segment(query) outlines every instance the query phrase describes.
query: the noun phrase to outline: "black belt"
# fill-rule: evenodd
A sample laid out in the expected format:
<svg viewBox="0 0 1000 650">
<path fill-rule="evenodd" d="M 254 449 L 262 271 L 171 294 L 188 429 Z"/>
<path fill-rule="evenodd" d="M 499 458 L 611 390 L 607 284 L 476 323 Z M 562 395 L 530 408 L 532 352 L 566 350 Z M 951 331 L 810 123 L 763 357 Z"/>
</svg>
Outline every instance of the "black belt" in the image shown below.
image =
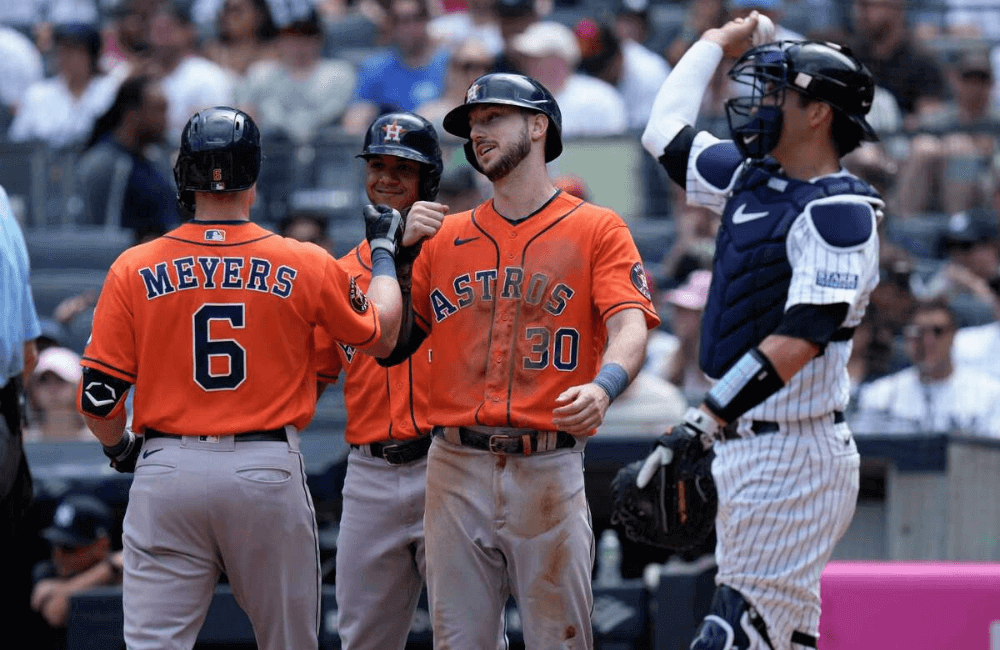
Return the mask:
<svg viewBox="0 0 1000 650">
<path fill-rule="evenodd" d="M 373 457 L 381 458 L 391 465 L 399 465 L 409 463 L 425 457 L 428 452 L 431 442 L 431 436 L 423 436 L 419 438 L 391 444 L 376 442 L 363 445 L 350 444 L 351 448 L 356 449 L 367 448 Z"/>
<path fill-rule="evenodd" d="M 764 435 L 776 433 L 780 430 L 779 422 L 754 420 L 751 424 L 751 431 L 756 435 Z M 740 437 L 737 432 L 737 422 L 731 423 L 722 430 L 723 438 L 727 440 L 739 439 Z M 839 424 L 846 421 L 845 414 L 841 411 L 833 411 L 833 418 L 834 424 Z"/>
<path fill-rule="evenodd" d="M 265 441 L 270 442 L 288 442 L 287 434 L 284 428 L 278 429 L 250 431 L 232 434 L 235 440 L 243 442 Z M 206 438 L 214 436 L 206 436 L 194 435 L 184 436 L 177 434 L 164 432 L 149 428 L 146 428 L 143 435 L 146 440 L 157 438 L 182 439 L 185 438 Z"/>
<path fill-rule="evenodd" d="M 463 427 L 458 427 L 460 443 L 464 446 L 487 451 L 498 454 L 510 454 L 529 455 L 539 450 L 539 431 L 534 431 L 518 435 L 488 434 L 479 432 Z M 555 449 L 571 448 L 575 446 L 577 442 L 573 436 L 563 431 L 557 431 Z M 434 427 L 432 435 L 444 435 L 443 427 Z"/>
</svg>

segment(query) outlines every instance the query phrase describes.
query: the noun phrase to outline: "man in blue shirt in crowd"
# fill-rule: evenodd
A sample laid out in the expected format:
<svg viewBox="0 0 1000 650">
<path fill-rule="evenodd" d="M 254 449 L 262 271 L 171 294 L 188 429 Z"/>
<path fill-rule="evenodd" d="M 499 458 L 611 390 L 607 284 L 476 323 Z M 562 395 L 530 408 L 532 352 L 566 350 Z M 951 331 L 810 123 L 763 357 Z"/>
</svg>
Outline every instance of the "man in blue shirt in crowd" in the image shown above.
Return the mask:
<svg viewBox="0 0 1000 650">
<path fill-rule="evenodd" d="M 387 52 L 374 55 L 359 65 L 358 82 L 353 103 L 348 109 L 343 120 L 344 129 L 357 133 L 363 133 L 374 118 L 383 113 L 395 111 L 413 111 L 417 106 L 440 96 L 444 89 L 448 55 L 445 50 L 435 48 L 427 29 L 429 14 L 426 0 L 392 0 L 389 12 L 391 27 L 392 49 Z"/>
</svg>

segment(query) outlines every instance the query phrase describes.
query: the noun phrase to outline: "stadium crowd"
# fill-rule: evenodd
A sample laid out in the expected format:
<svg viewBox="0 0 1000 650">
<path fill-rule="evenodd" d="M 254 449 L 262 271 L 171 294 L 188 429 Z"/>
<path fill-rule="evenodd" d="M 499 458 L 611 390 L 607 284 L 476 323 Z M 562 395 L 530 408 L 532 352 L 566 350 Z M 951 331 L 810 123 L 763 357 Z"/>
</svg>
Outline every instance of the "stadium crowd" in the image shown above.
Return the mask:
<svg viewBox="0 0 1000 650">
<path fill-rule="evenodd" d="M 849 368 L 855 392 L 850 416 L 858 433 L 954 432 L 1000 438 L 1000 83 L 1000 7 L 972 0 L 78 0 L 6 0 L 0 6 L 0 178 L 27 238 L 33 267 L 58 267 L 43 244 L 88 231 L 125 246 L 155 238 L 189 217 L 177 206 L 171 169 L 182 126 L 191 114 L 210 105 L 233 105 L 255 117 L 274 166 L 262 175 L 262 195 L 280 198 L 254 209 L 261 222 L 285 235 L 320 244 L 335 254 L 352 241 L 336 241 L 338 219 L 357 219 L 357 205 L 335 210 L 321 201 L 295 203 L 279 166 L 310 160 L 321 142 L 335 142 L 353 157 L 369 122 L 380 113 L 413 110 L 437 125 L 447 156 L 440 200 L 458 212 L 488 198 L 486 181 L 463 162 L 460 144 L 440 128 L 444 113 L 462 102 L 471 82 L 488 71 L 520 71 L 543 82 L 559 100 L 565 140 L 638 141 L 657 91 L 679 57 L 704 30 L 756 9 L 775 20 L 778 39 L 820 39 L 849 44 L 879 81 L 869 120 L 882 137 L 848 156 L 848 168 L 878 188 L 887 202 L 881 221 L 881 279 L 863 323 L 857 328 Z M 647 173 L 642 180 L 645 213 L 632 218 L 664 325 L 649 338 L 646 368 L 608 414 L 605 432 L 656 436 L 702 399 L 709 385 L 697 366 L 697 328 L 708 290 L 715 229 L 711 213 L 691 206 L 659 176 Z M 33 282 L 42 325 L 38 364 L 26 380 L 26 441 L 92 440 L 72 404 L 97 286 L 68 280 L 55 269 L 50 278 Z M 67 617 L 51 594 L 65 594 L 66 557 L 85 558 L 78 573 L 97 565 L 94 585 L 118 578 L 100 505 L 72 499 L 40 521 L 54 553 L 33 545 L 32 560 L 40 563 L 30 604 L 44 627 L 63 628 Z M 15 161 L 41 149 L 51 164 L 40 173 L 59 196 L 35 203 Z M 725 101 L 733 90 L 722 73 L 706 98 L 700 126 L 726 137 Z M 586 198 L 594 179 L 562 175 L 560 188 Z"/>
</svg>

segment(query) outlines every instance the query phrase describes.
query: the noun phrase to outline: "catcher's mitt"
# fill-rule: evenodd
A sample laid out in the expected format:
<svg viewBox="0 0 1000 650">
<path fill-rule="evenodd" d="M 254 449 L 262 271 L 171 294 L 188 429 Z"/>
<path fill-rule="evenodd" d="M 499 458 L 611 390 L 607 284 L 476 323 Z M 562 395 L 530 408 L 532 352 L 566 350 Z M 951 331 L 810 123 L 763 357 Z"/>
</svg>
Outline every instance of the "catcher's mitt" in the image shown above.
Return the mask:
<svg viewBox="0 0 1000 650">
<path fill-rule="evenodd" d="M 634 541 L 677 551 L 686 551 L 704 542 L 713 529 L 718 503 L 716 488 L 711 473 L 711 465 L 714 455 L 688 434 L 677 430 L 685 427 L 680 425 L 657 443 L 672 450 L 673 456 L 671 463 L 659 467 L 650 482 L 643 488 L 637 487 L 637 479 L 644 461 L 637 461 L 621 468 L 611 483 L 612 516 L 611 522 L 623 525 L 628 538 Z"/>
</svg>

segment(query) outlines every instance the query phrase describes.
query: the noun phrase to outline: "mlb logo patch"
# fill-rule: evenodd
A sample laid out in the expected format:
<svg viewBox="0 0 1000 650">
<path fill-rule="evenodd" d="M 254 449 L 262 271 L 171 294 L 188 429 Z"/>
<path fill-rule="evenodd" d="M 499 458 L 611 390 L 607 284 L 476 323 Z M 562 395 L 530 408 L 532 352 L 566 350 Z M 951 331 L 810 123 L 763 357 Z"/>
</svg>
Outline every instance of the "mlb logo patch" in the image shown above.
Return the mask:
<svg viewBox="0 0 1000 650">
<path fill-rule="evenodd" d="M 468 89 L 466 97 L 466 102 L 471 102 L 478 98 L 479 91 L 481 87 L 479 84 L 474 84 Z"/>
<path fill-rule="evenodd" d="M 212 174 L 212 180 L 216 182 L 218 182 L 222 180 L 222 173 L 221 169 L 216 168 L 218 169 L 213 169 Z"/>
<path fill-rule="evenodd" d="M 817 273 L 816 284 L 819 286 L 838 289 L 848 289 L 852 290 L 857 288 L 859 279 L 857 274 L 824 271 L 820 269 Z"/>
<path fill-rule="evenodd" d="M 225 236 L 226 234 L 224 230 L 216 229 L 205 230 L 204 237 L 204 241 L 217 242 L 221 242 L 225 241 Z"/>
</svg>

